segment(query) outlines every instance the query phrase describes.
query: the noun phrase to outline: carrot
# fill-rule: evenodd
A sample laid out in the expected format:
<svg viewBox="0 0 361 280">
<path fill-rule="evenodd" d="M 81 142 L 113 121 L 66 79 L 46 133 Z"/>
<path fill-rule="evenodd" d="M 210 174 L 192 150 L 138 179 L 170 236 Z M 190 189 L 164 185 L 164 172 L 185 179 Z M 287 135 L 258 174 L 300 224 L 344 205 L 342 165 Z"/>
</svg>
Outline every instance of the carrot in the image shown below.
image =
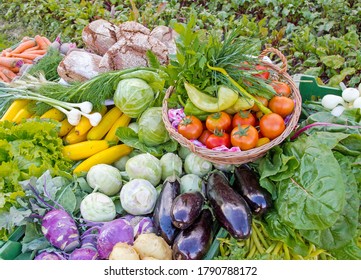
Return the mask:
<svg viewBox="0 0 361 280">
<path fill-rule="evenodd" d="M 24 42 L 23 42 L 18 45 L 14 50 L 10 52 L 10 56 L 12 54 L 16 54 L 21 53 L 27 49 L 36 46 L 37 43 L 33 40 L 29 40 Z"/>
<path fill-rule="evenodd" d="M 47 38 L 48 37 L 42 36 L 42 38 L 44 41 L 48 46 L 51 45 L 51 41 Z"/>
<path fill-rule="evenodd" d="M 3 68 L 5 69 L 1 69 L 0 72 L 1 70 L 3 74 L 7 76 L 10 80 L 12 80 L 17 77 L 17 75 L 9 69 Z"/>
<path fill-rule="evenodd" d="M 19 73 L 20 69 L 20 67 L 11 67 L 13 68 L 9 68 L 12 72 L 17 73 Z"/>
<path fill-rule="evenodd" d="M 27 54 L 25 51 L 24 53 L 18 54 L 12 54 L 13 57 L 16 58 L 26 59 L 33 60 L 40 55 L 38 54 Z"/>
<path fill-rule="evenodd" d="M 37 50 L 35 50 L 29 51 L 27 50 L 22 53 L 23 54 L 37 54 L 42 55 L 46 53 L 48 51 L 41 49 Z"/>
<path fill-rule="evenodd" d="M 21 67 L 24 63 L 24 62 L 21 58 L 15 57 L 0 57 L 0 65 L 10 68 L 15 67 Z M 15 55 L 17 55 L 16 53 Z"/>
<path fill-rule="evenodd" d="M 22 59 L 24 62 L 24 64 L 34 64 L 34 61 L 30 59 Z"/>
<path fill-rule="evenodd" d="M 38 35 L 37 34 L 34 38 L 37 44 L 39 45 L 40 49 L 46 50 L 48 47 L 47 43 L 46 43 L 42 37 L 43 36 Z"/>
<path fill-rule="evenodd" d="M 37 45 L 35 46 L 27 49 L 24 51 L 31 51 L 36 50 L 40 50 L 39 46 Z"/>
<path fill-rule="evenodd" d="M 0 70 L 0 79 L 3 80 L 3 81 L 8 83 L 12 81 Z"/>
</svg>

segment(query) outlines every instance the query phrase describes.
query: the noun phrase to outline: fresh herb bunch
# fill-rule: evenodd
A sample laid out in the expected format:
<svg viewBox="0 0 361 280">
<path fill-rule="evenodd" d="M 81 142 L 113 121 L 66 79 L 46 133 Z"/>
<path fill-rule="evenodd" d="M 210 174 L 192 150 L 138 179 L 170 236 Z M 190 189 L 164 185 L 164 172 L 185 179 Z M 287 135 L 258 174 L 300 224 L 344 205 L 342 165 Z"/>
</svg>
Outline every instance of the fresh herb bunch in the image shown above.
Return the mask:
<svg viewBox="0 0 361 280">
<path fill-rule="evenodd" d="M 31 75 L 35 76 L 40 73 L 43 74 L 48 81 L 58 81 L 60 78 L 57 71 L 57 68 L 60 62 L 62 61 L 63 57 L 60 52 L 60 51 L 54 48 L 49 48 L 46 55 L 41 58 L 37 63 L 30 68 L 28 73 Z"/>
<path fill-rule="evenodd" d="M 112 99 L 118 84 L 120 80 L 131 78 L 140 78 L 147 82 L 158 95 L 163 90 L 166 77 L 167 79 L 167 74 L 161 70 L 148 67 L 137 67 L 103 73 L 91 79 L 84 82 L 78 82 L 67 85 L 65 85 L 55 82 L 46 80 L 41 74 L 39 77 L 34 77 L 30 75 L 26 75 L 21 79 L 12 84 L 12 87 L 29 90 L 41 95 L 47 97 L 60 101 L 76 103 L 87 101 L 91 102 L 95 111 L 99 111 L 107 99 Z M 5 103 L 9 103 L 13 98 L 9 98 L 6 89 L 0 90 L 0 105 L 7 107 Z M 38 115 L 49 109 L 49 105 L 43 102 L 38 102 L 36 105 L 35 111 Z"/>
<path fill-rule="evenodd" d="M 261 96 L 270 97 L 274 94 L 274 90 L 263 80 L 253 75 L 258 72 L 254 67 L 258 64 L 262 64 L 255 54 L 260 52 L 260 42 L 256 40 L 241 36 L 241 29 L 238 28 L 223 32 L 217 31 L 208 31 L 201 29 L 196 29 L 196 16 L 191 14 L 188 24 L 176 23 L 172 26 L 179 35 L 176 41 L 177 50 L 176 54 L 172 57 L 166 70 L 170 78 L 169 85 L 175 86 L 177 94 L 182 95 L 184 92 L 183 82 L 186 81 L 194 85 L 200 90 L 215 97 L 219 85 L 225 85 L 237 91 L 237 89 L 226 76 L 216 71 L 211 70 L 207 65 L 218 67 L 223 69 L 228 73 L 230 77 L 236 81 L 251 94 L 256 94 Z M 177 98 L 174 94 L 170 101 L 170 106 L 175 105 Z"/>
</svg>

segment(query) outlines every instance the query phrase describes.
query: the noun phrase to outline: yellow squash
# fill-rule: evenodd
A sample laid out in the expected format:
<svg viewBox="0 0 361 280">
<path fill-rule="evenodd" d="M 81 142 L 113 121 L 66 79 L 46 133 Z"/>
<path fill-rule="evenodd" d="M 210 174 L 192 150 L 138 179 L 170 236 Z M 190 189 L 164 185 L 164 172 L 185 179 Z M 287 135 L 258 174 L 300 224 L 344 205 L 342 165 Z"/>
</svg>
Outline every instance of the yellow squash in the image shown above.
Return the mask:
<svg viewBox="0 0 361 280">
<path fill-rule="evenodd" d="M 21 120 L 30 118 L 32 115 L 32 113 L 28 111 L 28 110 L 25 106 L 25 108 L 20 109 L 13 119 L 11 120 L 16 123 L 17 123 L 17 124 L 21 122 Z"/>
<path fill-rule="evenodd" d="M 78 143 L 67 145 L 63 147 L 63 155 L 68 158 L 75 161 L 84 159 L 88 158 L 93 155 L 110 147 L 110 145 L 108 141 L 104 140 L 87 140 Z"/>
<path fill-rule="evenodd" d="M 90 122 L 88 118 L 84 116 L 82 116 L 79 123 L 75 126 L 75 132 L 79 135 L 86 135 L 87 132 L 93 127 Z M 107 109 L 106 106 L 103 106 L 101 110 L 99 112 L 102 116 L 106 113 Z"/>
<path fill-rule="evenodd" d="M 97 126 L 91 128 L 90 130 L 87 134 L 87 139 L 90 140 L 99 140 L 103 138 L 108 132 L 119 117 L 121 117 L 122 113 L 118 107 L 114 107 L 108 111 Z"/>
<path fill-rule="evenodd" d="M 67 119 L 65 119 L 61 121 L 61 125 L 59 133 L 58 132 L 59 137 L 62 137 L 68 134 L 74 127 L 74 126 L 69 123 Z"/>
<path fill-rule="evenodd" d="M 6 121 L 4 120 L 12 121 L 16 115 L 20 110 L 24 108 L 29 104 L 30 100 L 22 99 L 16 99 L 18 100 L 14 100 L 7 110 L 3 116 L 2 115 L 1 121 Z"/>
<path fill-rule="evenodd" d="M 67 145 L 78 143 L 86 140 L 87 134 L 79 135 L 75 132 L 75 127 L 73 127 L 70 132 L 66 135 L 64 137 L 64 144 Z"/>
<path fill-rule="evenodd" d="M 120 144 L 108 148 L 93 155 L 86 159 L 77 166 L 73 171 L 74 174 L 78 174 L 83 172 L 87 172 L 91 167 L 97 164 L 111 164 L 118 160 L 122 157 L 129 154 L 129 153 L 134 149 L 124 144 Z"/>
<path fill-rule="evenodd" d="M 62 112 L 59 110 L 55 108 L 52 108 L 50 109 L 40 116 L 41 119 L 51 119 L 56 120 L 60 122 L 65 119 L 66 115 Z"/>
<path fill-rule="evenodd" d="M 105 140 L 109 141 L 113 141 L 118 142 L 119 140 L 117 136 L 116 135 L 116 130 L 120 127 L 127 127 L 130 122 L 131 118 L 125 114 L 122 114 L 113 125 L 105 137 Z"/>
</svg>

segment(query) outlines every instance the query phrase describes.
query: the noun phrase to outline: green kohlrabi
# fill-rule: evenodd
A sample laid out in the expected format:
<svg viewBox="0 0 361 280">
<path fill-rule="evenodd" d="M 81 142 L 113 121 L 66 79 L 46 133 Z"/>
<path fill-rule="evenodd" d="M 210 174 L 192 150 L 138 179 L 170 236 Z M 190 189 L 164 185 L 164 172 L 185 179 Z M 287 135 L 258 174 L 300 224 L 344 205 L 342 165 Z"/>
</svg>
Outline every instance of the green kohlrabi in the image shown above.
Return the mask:
<svg viewBox="0 0 361 280">
<path fill-rule="evenodd" d="M 160 162 L 162 170 L 162 180 L 164 180 L 168 177 L 172 175 L 180 176 L 182 173 L 183 168 L 183 164 L 182 160 L 177 154 L 173 153 L 166 153 L 160 158 Z"/>
<path fill-rule="evenodd" d="M 130 158 L 126 163 L 125 170 L 128 175 L 130 179 L 143 179 L 148 180 L 154 187 L 161 181 L 162 171 L 160 160 L 154 156 L 148 153 L 143 153 Z"/>
<path fill-rule="evenodd" d="M 153 211 L 157 198 L 157 192 L 154 186 L 148 181 L 144 179 L 133 179 L 124 185 L 120 193 L 120 201 L 122 206 L 124 210 L 130 214 L 135 215 L 143 215 L 151 213 Z"/>
</svg>

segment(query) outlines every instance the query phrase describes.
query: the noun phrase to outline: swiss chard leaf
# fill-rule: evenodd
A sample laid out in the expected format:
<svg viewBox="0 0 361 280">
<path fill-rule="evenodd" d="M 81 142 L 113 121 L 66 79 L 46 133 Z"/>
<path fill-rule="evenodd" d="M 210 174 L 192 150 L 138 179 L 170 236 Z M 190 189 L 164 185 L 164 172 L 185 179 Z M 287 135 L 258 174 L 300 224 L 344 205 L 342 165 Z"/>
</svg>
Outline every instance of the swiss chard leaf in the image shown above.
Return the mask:
<svg viewBox="0 0 361 280">
<path fill-rule="evenodd" d="M 356 179 L 352 172 L 350 159 L 339 153 L 335 152 L 335 156 L 340 164 L 342 171 L 342 175 L 346 188 L 346 202 L 343 211 L 335 223 L 329 228 L 319 231 L 300 231 L 301 235 L 319 247 L 329 251 L 341 248 L 350 242 L 356 235 L 359 216 L 360 201 L 358 197 L 358 189 Z"/>
<path fill-rule="evenodd" d="M 299 165 L 292 177 L 279 181 L 277 185 L 278 191 L 277 199 L 275 206 L 283 222 L 296 229 L 315 230 L 319 230 L 327 228 L 334 224 L 343 209 L 345 202 L 345 188 L 340 167 L 331 150 L 325 145 L 321 144 L 313 139 L 310 142 L 306 137 L 295 142 L 287 142 L 284 149 L 288 154 L 299 155 Z"/>
</svg>

